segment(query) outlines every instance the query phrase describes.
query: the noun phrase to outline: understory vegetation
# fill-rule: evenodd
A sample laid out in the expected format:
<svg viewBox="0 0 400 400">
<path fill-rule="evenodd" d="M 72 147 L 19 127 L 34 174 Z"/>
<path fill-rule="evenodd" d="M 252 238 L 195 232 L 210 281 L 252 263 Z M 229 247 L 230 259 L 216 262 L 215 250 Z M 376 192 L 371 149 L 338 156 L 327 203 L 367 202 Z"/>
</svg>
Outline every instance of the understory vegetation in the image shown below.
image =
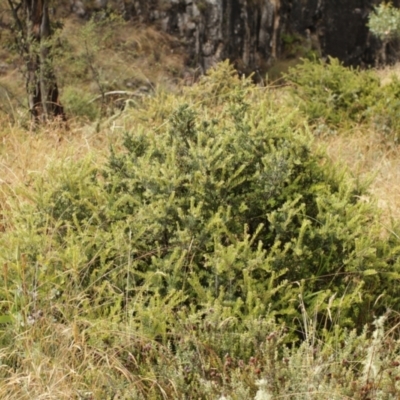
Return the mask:
<svg viewBox="0 0 400 400">
<path fill-rule="evenodd" d="M 95 86 L 102 97 L 100 103 L 81 95 L 71 79 L 62 92 L 71 121 L 68 131 L 56 123 L 39 128 L 28 137 L 34 155 L 17 142 L 26 136 L 26 122 L 18 120 L 17 106 L 9 104 L 11 118 L 2 117 L 2 167 L 4 174 L 1 184 L 0 281 L 0 398 L 9 399 L 306 399 L 398 399 L 400 394 L 400 359 L 399 326 L 400 232 L 396 218 L 390 218 L 371 193 L 371 179 L 331 160 L 321 143 L 356 132 L 376 132 L 382 148 L 396 149 L 399 136 L 400 82 L 394 75 L 386 85 L 375 71 L 347 70 L 334 58 L 325 62 L 305 60 L 286 74 L 286 87 L 258 86 L 249 78 L 239 77 L 229 62 L 222 63 L 192 85 L 150 85 L 151 92 L 125 100 L 118 107 L 102 102 L 116 86 L 105 79 L 108 70 L 95 58 L 100 50 L 93 46 L 82 53 L 82 77 L 95 73 Z M 140 39 L 131 48 L 141 51 Z M 90 25 L 84 35 L 92 35 Z"/>
</svg>

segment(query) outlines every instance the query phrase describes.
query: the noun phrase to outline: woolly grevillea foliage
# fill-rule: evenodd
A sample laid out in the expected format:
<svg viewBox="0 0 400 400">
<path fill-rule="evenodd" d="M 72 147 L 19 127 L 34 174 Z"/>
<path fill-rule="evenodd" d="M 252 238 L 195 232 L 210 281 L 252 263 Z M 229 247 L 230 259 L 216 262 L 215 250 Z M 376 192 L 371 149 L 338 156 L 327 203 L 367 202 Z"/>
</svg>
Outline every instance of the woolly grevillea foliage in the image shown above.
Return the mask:
<svg viewBox="0 0 400 400">
<path fill-rule="evenodd" d="M 285 78 L 291 85 L 292 100 L 298 105 L 303 114 L 314 128 L 314 134 L 342 131 L 348 132 L 350 126 L 357 124 L 371 127 L 384 135 L 389 144 L 393 142 L 398 143 L 400 127 L 400 81 L 395 75 L 387 84 L 383 85 L 376 71 L 347 68 L 337 59 L 329 58 L 325 60 L 304 60 L 295 67 L 290 69 Z"/>
<path fill-rule="evenodd" d="M 175 315 L 222 310 L 223 317 L 241 321 L 268 315 L 291 326 L 299 326 L 304 310 L 316 316 L 320 328 L 335 323 L 359 327 L 386 306 L 397 307 L 393 277 L 397 278 L 396 251 L 390 242 L 380 239 L 381 230 L 375 220 L 376 210 L 360 198 L 364 190 L 350 181 L 344 173 L 337 173 L 322 155 L 313 151 L 306 124 L 297 111 L 275 105 L 270 91 L 253 86 L 249 80 L 239 78 L 229 64 L 224 63 L 199 82 L 179 95 L 160 94 L 139 109 L 126 111 L 124 123 L 127 127 L 123 147 L 114 148 L 105 167 L 94 171 L 88 163 L 81 163 L 53 173 L 48 183 L 40 183 L 40 193 L 25 213 L 25 234 L 14 238 L 30 264 L 45 263 L 46 269 L 35 269 L 43 294 L 51 287 L 60 289 L 54 300 L 62 304 L 64 284 L 69 281 L 79 294 L 77 306 L 91 315 L 108 315 L 112 318 L 134 317 L 138 324 L 154 334 L 165 338 Z M 56 248 L 57 257 L 48 256 Z"/>
</svg>

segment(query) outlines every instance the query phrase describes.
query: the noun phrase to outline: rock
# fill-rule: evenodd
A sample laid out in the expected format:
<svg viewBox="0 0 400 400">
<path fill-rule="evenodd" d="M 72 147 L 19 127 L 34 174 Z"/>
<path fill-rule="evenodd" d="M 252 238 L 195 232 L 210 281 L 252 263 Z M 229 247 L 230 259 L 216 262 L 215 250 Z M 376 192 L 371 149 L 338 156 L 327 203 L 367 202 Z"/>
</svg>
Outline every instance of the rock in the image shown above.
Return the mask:
<svg viewBox="0 0 400 400">
<path fill-rule="evenodd" d="M 0 63 L 0 75 L 2 75 L 6 74 L 9 68 L 9 65 L 5 63 Z"/>
<path fill-rule="evenodd" d="M 95 8 L 99 10 L 104 9 L 107 7 L 108 0 L 96 0 L 95 3 Z"/>
<path fill-rule="evenodd" d="M 124 14 L 125 18 L 133 18 L 142 22 L 153 22 L 166 32 L 178 36 L 186 42 L 193 68 L 199 68 L 204 71 L 223 59 L 230 58 L 243 73 L 261 70 L 286 54 L 282 40 L 283 35 L 289 37 L 303 36 L 305 43 L 311 43 L 310 47 L 323 56 L 329 55 L 338 58 L 348 65 L 373 65 L 381 43 L 370 35 L 367 26 L 368 16 L 377 0 L 199 0 L 110 0 L 107 5 Z M 76 13 L 82 13 L 81 1 L 73 0 Z M 400 6 L 400 0 L 393 0 L 394 6 Z M 107 1 L 97 1 L 97 3 L 107 3 Z"/>
<path fill-rule="evenodd" d="M 82 18 L 84 18 L 86 15 L 86 10 L 84 5 L 82 1 L 76 0 L 70 0 L 71 8 L 71 12 Z"/>
</svg>

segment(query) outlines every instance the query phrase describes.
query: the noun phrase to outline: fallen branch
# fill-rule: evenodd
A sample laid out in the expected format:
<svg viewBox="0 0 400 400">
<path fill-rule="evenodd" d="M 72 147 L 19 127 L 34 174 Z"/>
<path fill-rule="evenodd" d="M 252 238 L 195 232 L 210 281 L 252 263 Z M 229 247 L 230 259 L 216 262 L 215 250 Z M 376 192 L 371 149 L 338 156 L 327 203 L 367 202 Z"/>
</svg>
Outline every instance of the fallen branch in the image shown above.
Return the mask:
<svg viewBox="0 0 400 400">
<path fill-rule="evenodd" d="M 143 93 L 139 91 L 132 92 L 128 91 L 115 90 L 117 91 L 104 92 L 106 93 L 97 96 L 91 100 L 90 100 L 88 104 L 90 104 L 94 102 L 107 96 L 120 95 L 132 96 L 141 97 L 143 96 Z"/>
</svg>

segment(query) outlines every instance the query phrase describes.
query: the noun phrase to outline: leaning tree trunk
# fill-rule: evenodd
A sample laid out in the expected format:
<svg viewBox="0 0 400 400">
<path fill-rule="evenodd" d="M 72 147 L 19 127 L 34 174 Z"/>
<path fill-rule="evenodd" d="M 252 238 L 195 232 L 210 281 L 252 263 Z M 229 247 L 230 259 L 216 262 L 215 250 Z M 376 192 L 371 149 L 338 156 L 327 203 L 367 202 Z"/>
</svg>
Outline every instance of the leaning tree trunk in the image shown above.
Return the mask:
<svg viewBox="0 0 400 400">
<path fill-rule="evenodd" d="M 46 121 L 55 117 L 60 116 L 65 119 L 64 112 L 59 100 L 59 94 L 56 79 L 51 62 L 50 51 L 50 42 L 51 32 L 48 7 L 48 0 L 25 0 L 26 35 L 27 39 L 27 78 L 26 83 L 29 105 L 32 116 L 38 122 Z"/>
</svg>

